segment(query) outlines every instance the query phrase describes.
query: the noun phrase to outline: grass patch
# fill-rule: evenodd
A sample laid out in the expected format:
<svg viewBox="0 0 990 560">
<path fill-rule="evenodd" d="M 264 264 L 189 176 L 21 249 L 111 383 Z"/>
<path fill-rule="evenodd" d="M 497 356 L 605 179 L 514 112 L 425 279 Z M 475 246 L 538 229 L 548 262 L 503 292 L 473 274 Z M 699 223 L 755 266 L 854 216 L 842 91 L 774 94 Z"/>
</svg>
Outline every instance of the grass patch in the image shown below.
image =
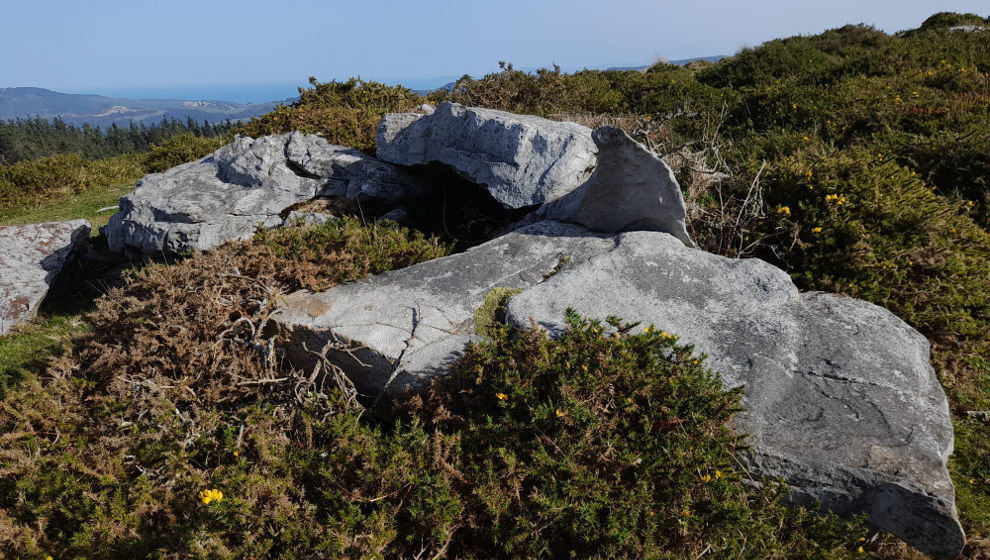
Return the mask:
<svg viewBox="0 0 990 560">
<path fill-rule="evenodd" d="M 135 189 L 134 183 L 120 183 L 112 185 L 97 185 L 81 191 L 70 197 L 59 200 L 30 205 L 24 205 L 13 208 L 0 210 L 0 225 L 20 225 L 81 219 L 89 220 L 93 227 L 92 236 L 97 236 L 99 227 L 106 224 L 116 210 L 111 210 L 100 212 L 102 208 L 112 207 L 116 208 L 119 199 Z"/>
<path fill-rule="evenodd" d="M 950 462 L 950 468 L 957 491 L 957 500 L 961 518 L 966 527 L 977 536 L 982 536 L 985 541 L 990 540 L 990 421 L 967 418 L 954 421 L 956 451 Z"/>
<path fill-rule="evenodd" d="M 498 330 L 504 328 L 508 303 L 512 296 L 519 293 L 523 290 L 519 288 L 496 287 L 488 292 L 482 305 L 475 311 L 474 318 L 476 334 L 491 338 L 496 335 Z"/>
<path fill-rule="evenodd" d="M 85 160 L 75 154 L 64 154 L 40 159 L 20 162 L 6 166 L 0 166 L 0 211 L 23 209 L 51 202 L 61 201 L 94 188 L 135 182 L 145 174 L 142 155 L 127 155 L 101 160 Z"/>
<path fill-rule="evenodd" d="M 71 337 L 85 331 L 85 325 L 80 314 L 56 315 L 41 314 L 32 321 L 22 324 L 15 331 L 0 338 L 0 387 L 8 387 L 20 380 L 25 374 L 32 371 L 37 372 L 43 370 L 49 358 L 69 346 Z"/>
</svg>

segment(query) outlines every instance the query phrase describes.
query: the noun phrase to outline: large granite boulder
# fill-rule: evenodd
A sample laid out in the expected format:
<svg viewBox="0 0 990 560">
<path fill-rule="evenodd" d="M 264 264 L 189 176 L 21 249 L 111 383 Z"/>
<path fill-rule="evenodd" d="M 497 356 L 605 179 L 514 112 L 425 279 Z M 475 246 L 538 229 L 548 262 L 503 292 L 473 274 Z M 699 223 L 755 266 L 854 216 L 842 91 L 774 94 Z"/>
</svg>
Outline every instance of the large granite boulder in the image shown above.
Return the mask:
<svg viewBox="0 0 990 560">
<path fill-rule="evenodd" d="M 541 204 L 558 198 L 582 184 L 590 175 L 596 163 L 596 148 L 589 128 L 573 123 L 552 121 L 535 116 L 521 115 L 489 109 L 471 108 L 443 101 L 432 114 L 408 113 L 386 115 L 379 123 L 377 131 L 377 157 L 383 161 L 408 166 L 436 163 L 445 164 L 472 181 L 486 188 L 497 201 L 507 208 L 518 208 Z"/>
<path fill-rule="evenodd" d="M 532 319 L 552 333 L 562 332 L 567 307 L 598 319 L 612 315 L 657 326 L 697 346 L 728 387 L 745 387 L 744 412 L 735 418 L 735 428 L 750 435 L 751 452 L 744 458 L 754 476 L 786 479 L 798 502 L 818 501 L 841 514 L 868 513 L 874 523 L 922 550 L 936 555 L 955 555 L 965 542 L 954 508 L 954 489 L 945 466 L 953 440 L 946 398 L 929 363 L 927 340 L 888 311 L 859 300 L 818 293 L 800 294 L 786 273 L 758 259 L 734 260 L 691 249 L 670 234 L 644 231 L 613 235 L 594 233 L 575 225 L 541 221 L 462 253 L 333 288 L 325 293 L 297 292 L 284 299 L 285 309 L 275 314 L 292 365 L 310 369 L 321 349 L 367 395 L 415 390 L 441 374 L 475 336 L 474 313 L 494 287 L 521 288 L 508 304 L 508 321 L 527 329 Z"/>
<path fill-rule="evenodd" d="M 347 196 L 391 203 L 421 193 L 422 187 L 418 180 L 394 167 L 376 160 L 357 150 L 330 144 L 319 136 L 294 133 L 258 138 L 240 137 L 203 159 L 144 177 L 133 192 L 120 199 L 118 212 L 102 230 L 112 251 L 157 254 L 207 249 L 231 240 L 249 238 L 258 226 L 275 227 L 284 223 L 280 213 L 291 206 L 321 196 Z"/>
<path fill-rule="evenodd" d="M 394 393 L 416 388 L 445 372 L 446 368 L 475 336 L 474 314 L 492 288 L 523 288 L 537 284 L 566 264 L 605 251 L 613 245 L 611 237 L 594 235 L 577 226 L 545 222 L 527 227 L 461 253 L 372 277 L 355 283 L 339 285 L 319 294 L 301 290 L 284 298 L 285 308 L 271 317 L 286 332 L 288 356 L 294 367 L 308 369 L 314 364 L 314 356 L 305 350 L 319 351 L 331 343 L 327 356 L 329 360 L 345 370 L 362 394 Z"/>
<path fill-rule="evenodd" d="M 689 248 L 667 234 L 635 232 L 618 236 L 614 248 L 558 274 L 510 299 L 507 316 L 510 323 L 528 328 L 532 319 L 552 333 L 562 332 L 567 307 L 596 318 L 614 315 L 674 333 L 708 357 L 709 366 L 720 372 L 726 387 L 745 386 L 744 411 L 734 419 L 737 430 L 749 434 L 748 466 L 755 475 L 783 479 L 793 486 L 792 498 L 800 502 L 820 501 L 826 508 L 844 514 L 869 513 L 871 522 L 927 553 L 955 557 L 966 543 L 954 509 L 954 488 L 945 464 L 953 448 L 953 434 L 946 397 L 929 362 L 929 344 L 924 337 L 884 308 L 855 299 L 822 293 L 799 293 L 785 272 L 757 259 L 733 260 Z"/>
<path fill-rule="evenodd" d="M 685 226 L 686 207 L 681 190 L 670 167 L 653 152 L 616 127 L 601 127 L 592 131 L 592 137 L 598 148 L 598 164 L 588 181 L 558 200 L 546 204 L 537 213 L 541 218 L 578 224 L 597 232 L 620 232 L 642 230 L 668 232 L 690 247 L 694 246 Z"/>
<path fill-rule="evenodd" d="M 5 334 L 18 324 L 33 318 L 53 281 L 78 250 L 85 248 L 91 227 L 86 220 L 36 224 L 20 226 L 0 226 L 0 335 Z"/>
</svg>

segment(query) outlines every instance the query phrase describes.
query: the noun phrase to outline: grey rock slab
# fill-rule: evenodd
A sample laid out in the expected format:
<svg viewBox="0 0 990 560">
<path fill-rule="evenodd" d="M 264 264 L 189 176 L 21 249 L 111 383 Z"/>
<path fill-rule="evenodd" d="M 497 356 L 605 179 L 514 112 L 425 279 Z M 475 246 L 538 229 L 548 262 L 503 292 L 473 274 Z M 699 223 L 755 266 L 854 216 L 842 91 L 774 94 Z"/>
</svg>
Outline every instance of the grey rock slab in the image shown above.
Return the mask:
<svg viewBox="0 0 990 560">
<path fill-rule="evenodd" d="M 106 235 L 111 251 L 156 254 L 208 249 L 229 241 L 250 238 L 258 226 L 269 228 L 283 224 L 280 213 L 293 205 L 310 200 L 317 195 L 359 197 L 391 202 L 420 193 L 422 188 L 417 179 L 398 169 L 350 148 L 332 145 L 319 136 L 294 133 L 258 138 L 240 137 L 203 159 L 143 177 L 133 192 L 120 199 L 118 212 L 101 231 Z"/>
<path fill-rule="evenodd" d="M 799 502 L 820 501 L 826 508 L 843 514 L 868 513 L 871 521 L 928 554 L 955 557 L 966 542 L 954 507 L 954 489 L 945 463 L 953 448 L 953 434 L 946 397 L 929 362 L 929 344 L 923 336 L 885 309 L 866 302 L 824 293 L 799 293 L 785 272 L 757 259 L 733 260 L 689 248 L 670 234 L 651 232 L 633 232 L 620 235 L 614 249 L 584 261 L 511 298 L 506 319 L 518 327 L 529 327 L 531 318 L 552 333 L 563 332 L 567 307 L 597 319 L 614 315 L 673 333 L 709 357 L 707 365 L 720 372 L 726 387 L 744 386 L 743 412 L 734 418 L 735 428 L 748 435 L 752 449 L 744 459 L 755 476 L 784 479 L 792 486 L 792 498 Z"/>
<path fill-rule="evenodd" d="M 955 26 L 948 28 L 948 32 L 961 32 L 966 33 L 979 32 L 983 31 L 988 28 L 984 26 L 970 25 L 961 25 L 959 26 Z"/>
<path fill-rule="evenodd" d="M 333 215 L 328 213 L 291 211 L 283 222 L 282 226 L 291 226 L 299 224 L 306 225 L 323 225 L 338 219 Z"/>
<path fill-rule="evenodd" d="M 419 179 L 396 167 L 378 160 L 356 149 L 331 144 L 317 136 L 292 132 L 285 147 L 285 156 L 291 168 L 301 171 L 303 175 L 328 180 L 318 195 L 368 199 L 385 203 L 391 203 L 425 194 L 426 188 Z"/>
<path fill-rule="evenodd" d="M 45 223 L 20 226 L 0 226 L 0 335 L 5 334 L 15 326 L 34 317 L 51 284 L 77 250 L 84 248 L 91 229 L 90 223 L 82 219 L 73 221 Z"/>
<path fill-rule="evenodd" d="M 544 203 L 558 198 L 582 184 L 590 175 L 596 163 L 597 150 L 588 128 L 574 123 L 552 121 L 535 116 L 521 115 L 489 109 L 471 108 L 443 101 L 432 114 L 407 113 L 386 115 L 379 123 L 377 131 L 377 157 L 383 161 L 408 166 L 438 163 L 449 166 L 465 177 L 486 188 L 495 199 L 507 208 L 517 208 Z"/>
<path fill-rule="evenodd" d="M 686 207 L 681 190 L 670 167 L 653 152 L 616 127 L 601 127 L 593 131 L 592 137 L 598 148 L 598 164 L 588 181 L 573 191 L 541 208 L 539 214 L 546 219 L 579 224 L 593 231 L 604 232 L 619 232 L 641 230 L 669 232 L 690 247 L 694 246 L 685 226 Z"/>
<path fill-rule="evenodd" d="M 419 387 L 433 378 L 446 373 L 446 367 L 461 354 L 467 343 L 474 339 L 474 313 L 493 287 L 525 288 L 539 283 L 566 264 L 607 250 L 614 245 L 611 237 L 592 234 L 577 226 L 544 222 L 508 234 L 459 254 L 433 260 L 352 283 L 340 285 L 322 293 L 299 291 L 284 298 L 284 309 L 271 316 L 282 328 L 288 357 L 293 366 L 307 370 L 313 366 L 315 357 L 305 350 L 319 351 L 332 342 L 326 358 L 344 370 L 363 394 L 394 393 Z"/>
</svg>

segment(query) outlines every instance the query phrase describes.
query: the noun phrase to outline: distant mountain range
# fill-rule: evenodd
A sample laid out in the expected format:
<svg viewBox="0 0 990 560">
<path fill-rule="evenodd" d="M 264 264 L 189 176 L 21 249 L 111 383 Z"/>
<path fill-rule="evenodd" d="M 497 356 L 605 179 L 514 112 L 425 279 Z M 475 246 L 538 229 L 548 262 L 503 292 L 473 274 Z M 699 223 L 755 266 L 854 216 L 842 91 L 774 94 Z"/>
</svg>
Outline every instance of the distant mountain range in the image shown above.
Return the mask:
<svg viewBox="0 0 990 560">
<path fill-rule="evenodd" d="M 294 98 L 257 104 L 249 104 L 221 101 L 143 99 L 131 99 L 79 94 L 65 94 L 41 88 L 25 87 L 0 88 L 0 120 L 27 119 L 38 117 L 50 120 L 59 117 L 68 124 L 79 125 L 85 123 L 103 128 L 116 124 L 120 126 L 128 126 L 132 122 L 149 124 L 153 122 L 159 122 L 164 118 L 185 121 L 190 118 L 197 122 L 212 122 L 237 121 L 261 115 L 271 111 L 278 105 L 293 102 Z"/>
</svg>

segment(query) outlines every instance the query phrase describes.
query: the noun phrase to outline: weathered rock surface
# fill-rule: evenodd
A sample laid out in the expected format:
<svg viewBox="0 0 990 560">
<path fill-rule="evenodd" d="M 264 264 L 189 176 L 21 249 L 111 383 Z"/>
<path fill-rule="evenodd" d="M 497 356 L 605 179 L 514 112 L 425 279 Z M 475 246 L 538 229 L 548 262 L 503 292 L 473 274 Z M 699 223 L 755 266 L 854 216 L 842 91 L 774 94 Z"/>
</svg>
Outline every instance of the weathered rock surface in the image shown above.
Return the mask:
<svg viewBox="0 0 990 560">
<path fill-rule="evenodd" d="M 130 251 L 148 254 L 168 253 L 210 248 L 228 241 L 251 237 L 257 226 L 274 227 L 284 223 L 279 215 L 284 209 L 317 196 L 343 196 L 393 202 L 419 193 L 422 188 L 418 181 L 404 172 L 353 149 L 329 144 L 319 136 L 294 133 L 255 139 L 240 137 L 203 159 L 144 177 L 134 191 L 120 200 L 119 211 L 101 231 L 106 235 L 111 250 L 117 252 Z"/>
<path fill-rule="evenodd" d="M 685 226 L 686 209 L 682 193 L 670 167 L 651 151 L 617 127 L 601 127 L 593 131 L 592 137 L 598 148 L 598 164 L 588 181 L 573 191 L 541 208 L 538 214 L 547 219 L 578 224 L 597 232 L 618 232 L 642 230 L 668 232 L 690 247 L 694 246 Z"/>
<path fill-rule="evenodd" d="M 872 522 L 929 554 L 955 556 L 966 542 L 954 509 L 954 489 L 945 464 L 954 443 L 946 398 L 929 362 L 929 344 L 925 338 L 888 311 L 860 300 L 819 293 L 799 294 L 786 273 L 758 259 L 733 260 L 686 248 L 677 239 L 662 233 L 634 232 L 618 236 L 615 248 L 576 265 L 510 299 L 507 319 L 516 326 L 529 327 L 531 318 L 552 332 L 561 332 L 567 307 L 592 317 L 617 316 L 675 333 L 709 357 L 708 365 L 721 373 L 725 386 L 745 386 L 744 412 L 736 417 L 736 428 L 750 435 L 749 467 L 755 475 L 785 479 L 793 488 L 792 497 L 801 503 L 816 500 L 838 513 L 868 513 Z"/>
<path fill-rule="evenodd" d="M 988 28 L 984 26 L 972 25 L 960 25 L 948 28 L 948 32 L 958 32 L 969 33 L 985 31 Z"/>
<path fill-rule="evenodd" d="M 289 226 L 298 224 L 309 225 L 323 225 L 336 219 L 333 214 L 318 212 L 307 212 L 291 211 L 283 221 L 283 226 Z"/>
<path fill-rule="evenodd" d="M 800 294 L 785 272 L 757 259 L 732 260 L 685 247 L 682 241 L 666 233 L 641 231 L 613 235 L 595 234 L 579 226 L 542 221 L 459 254 L 334 288 L 324 293 L 297 292 L 286 298 L 286 309 L 273 316 L 289 340 L 289 358 L 296 367 L 311 368 L 314 357 L 303 350 L 328 349 L 327 358 L 346 372 L 363 394 L 394 393 L 423 386 L 430 379 L 444 374 L 474 335 L 473 314 L 493 287 L 523 288 L 509 303 L 507 320 L 519 327 L 529 328 L 531 318 L 554 334 L 563 330 L 568 306 L 597 319 L 613 315 L 673 332 L 709 356 L 709 365 L 721 373 L 726 387 L 745 386 L 744 412 L 736 417 L 736 428 L 748 435 L 752 450 L 745 458 L 754 475 L 785 479 L 793 486 L 792 497 L 799 502 L 817 501 L 841 514 L 868 513 L 872 522 L 926 552 L 950 556 L 960 552 L 965 540 L 954 509 L 954 490 L 945 464 L 954 442 L 946 398 L 928 361 L 929 346 L 925 338 L 884 309 L 862 301 L 819 293 Z"/>
<path fill-rule="evenodd" d="M 436 163 L 445 164 L 487 189 L 494 198 L 507 208 L 517 208 L 544 203 L 558 198 L 582 184 L 590 175 L 596 163 L 596 148 L 591 138 L 591 129 L 574 123 L 557 122 L 533 116 L 519 115 L 490 109 L 470 108 L 443 101 L 431 115 L 408 113 L 386 115 L 377 127 L 377 155 L 380 160 L 408 166 Z"/>
<path fill-rule="evenodd" d="M 330 349 L 328 358 L 347 372 L 360 392 L 373 396 L 384 390 L 390 393 L 418 387 L 431 378 L 441 375 L 474 336 L 474 313 L 493 287 L 524 288 L 538 283 L 571 259 L 582 260 L 614 246 L 611 237 L 594 235 L 577 226 L 543 222 L 506 235 L 462 253 L 390 272 L 358 282 L 337 286 L 323 293 L 297 292 L 285 298 L 286 309 L 273 315 L 273 320 L 288 331 L 290 359 L 295 367 L 309 369 L 315 359 L 302 348 L 319 351 L 330 341 L 338 341 L 345 346 L 365 348 L 356 351 L 353 357 L 341 349 Z M 354 356 L 369 366 L 359 365 Z"/>
<path fill-rule="evenodd" d="M 82 220 L 36 224 L 21 226 L 0 226 L 0 335 L 5 334 L 15 325 L 33 318 L 53 281 L 73 255 L 75 251 L 84 247 L 91 228 L 89 222 Z"/>
</svg>

